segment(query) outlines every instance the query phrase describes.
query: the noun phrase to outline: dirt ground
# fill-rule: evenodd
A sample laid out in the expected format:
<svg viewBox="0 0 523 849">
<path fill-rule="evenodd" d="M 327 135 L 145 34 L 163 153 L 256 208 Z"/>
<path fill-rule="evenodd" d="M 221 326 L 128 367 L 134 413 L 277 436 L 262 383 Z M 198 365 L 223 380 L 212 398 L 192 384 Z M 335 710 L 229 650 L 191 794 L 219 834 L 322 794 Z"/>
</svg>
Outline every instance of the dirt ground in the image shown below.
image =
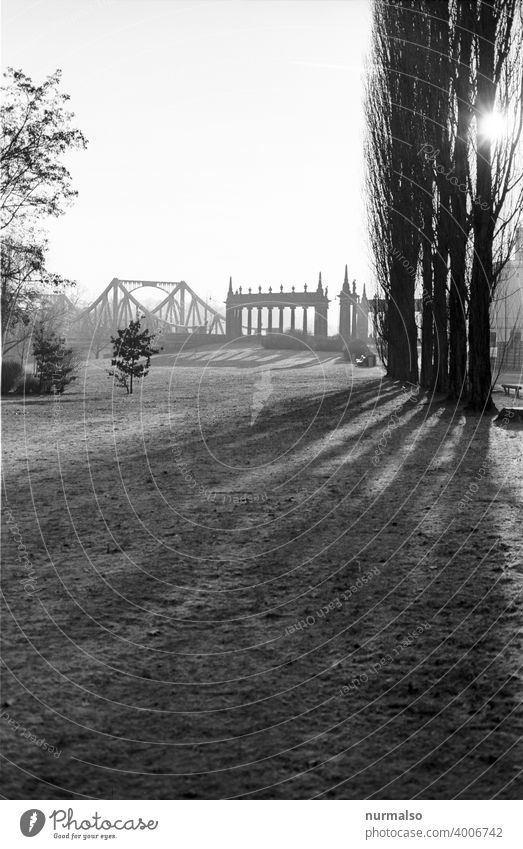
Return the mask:
<svg viewBox="0 0 523 849">
<path fill-rule="evenodd" d="M 377 369 L 367 373 L 339 362 L 302 367 L 272 367 L 267 378 L 258 369 L 193 365 L 155 367 L 132 398 L 112 388 L 101 363 L 92 364 L 62 398 L 4 399 L 4 675 L 0 729 L 3 740 L 2 794 L 8 798 L 518 798 L 521 793 L 521 611 L 516 604 L 522 585 L 521 517 L 523 432 L 515 427 L 501 427 L 385 380 Z"/>
</svg>

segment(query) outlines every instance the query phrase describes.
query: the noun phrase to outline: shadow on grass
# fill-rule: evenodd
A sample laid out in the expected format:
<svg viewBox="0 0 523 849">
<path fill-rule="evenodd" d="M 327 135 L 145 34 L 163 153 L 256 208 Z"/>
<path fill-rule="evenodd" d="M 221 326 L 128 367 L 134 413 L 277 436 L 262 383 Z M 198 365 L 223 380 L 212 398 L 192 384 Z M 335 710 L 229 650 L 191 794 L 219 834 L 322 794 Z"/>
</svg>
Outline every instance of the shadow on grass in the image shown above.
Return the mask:
<svg viewBox="0 0 523 849">
<path fill-rule="evenodd" d="M 339 460 L 332 477 L 338 492 L 323 492 L 311 508 L 287 514 L 280 528 L 277 514 L 268 535 L 259 527 L 247 528 L 245 548 L 281 546 L 277 554 L 256 564 L 260 586 L 229 599 L 222 585 L 245 584 L 245 569 L 234 574 L 235 532 L 242 521 L 240 511 L 231 512 L 231 528 L 218 527 L 206 536 L 201 526 L 180 526 L 184 544 L 200 560 L 189 568 L 171 547 L 173 515 L 154 490 L 145 492 L 137 456 L 132 457 L 133 489 L 125 499 L 120 488 L 122 471 L 108 447 L 97 454 L 105 495 L 116 497 L 114 511 L 104 508 L 115 533 L 131 534 L 138 568 L 105 555 L 105 538 L 95 520 L 99 506 L 74 501 L 79 471 L 65 456 L 60 471 L 71 497 L 72 514 L 85 516 L 85 542 L 100 546 L 91 556 L 124 595 L 89 577 L 69 554 L 60 561 L 64 576 L 74 572 L 74 600 L 57 613 L 66 637 L 50 618 L 24 617 L 22 640 L 30 635 L 43 654 L 72 673 L 69 681 L 28 651 L 28 664 L 17 662 L 20 676 L 28 665 L 35 694 L 47 693 L 48 737 L 54 742 L 65 738 L 73 756 L 55 764 L 47 758 L 31 768 L 32 751 L 5 775 L 7 795 L 12 798 L 69 798 L 77 792 L 101 798 L 216 798 L 239 795 L 255 798 L 467 798 L 514 797 L 517 766 L 514 714 L 518 687 L 514 587 L 502 565 L 507 538 L 518 538 L 506 524 L 515 494 L 510 480 L 501 493 L 493 466 L 491 423 L 440 402 L 407 401 L 401 386 L 380 379 L 340 391 L 270 402 L 253 428 L 238 422 L 208 428 L 217 447 L 234 444 L 238 459 L 258 450 L 252 434 L 274 441 L 276 434 L 294 435 L 298 423 L 317 417 L 299 446 L 315 456 L 306 473 L 293 487 L 308 487 L 310 471 Z M 352 555 L 378 570 L 378 575 L 309 627 L 282 638 L 285 627 L 327 606 L 360 576 Z M 322 444 L 338 424 L 355 423 L 350 445 L 370 436 L 350 465 L 344 462 L 349 443 Z M 164 433 L 152 438 L 151 472 L 159 481 L 170 459 Z M 369 459 L 393 409 L 399 420 L 378 468 Z M 276 462 L 259 471 L 260 486 L 272 491 L 289 471 Z M 483 466 L 489 470 L 466 512 L 456 508 Z M 193 519 L 203 519 L 210 508 L 187 489 L 186 504 Z M 154 555 L 133 510 L 159 530 Z M 390 650 L 425 621 L 431 627 L 398 654 Z M 339 688 L 365 673 L 369 681 L 340 700 Z M 365 498 L 345 498 L 357 478 L 365 476 Z M 32 698 L 19 687 L 17 708 L 21 721 Z M 34 480 L 33 498 L 49 502 L 47 484 Z M 218 549 L 232 558 L 218 568 L 205 560 Z M 46 601 L 58 599 L 60 587 L 47 576 Z M 182 486 L 180 477 L 166 477 L 165 495 Z M 54 521 L 42 515 L 42 534 L 52 539 Z M 151 630 L 155 612 L 173 616 Z M 53 711 L 67 698 L 67 719 Z M 437 448 L 442 448 L 441 467 L 431 468 Z M 187 437 L 186 444 L 199 452 L 199 437 Z M 375 400 L 379 419 L 367 424 Z M 190 580 L 200 607 L 191 607 Z M 86 626 L 84 608 L 95 622 Z M 270 588 L 260 582 L 274 575 Z M 389 653 L 394 662 L 380 662 Z"/>
</svg>

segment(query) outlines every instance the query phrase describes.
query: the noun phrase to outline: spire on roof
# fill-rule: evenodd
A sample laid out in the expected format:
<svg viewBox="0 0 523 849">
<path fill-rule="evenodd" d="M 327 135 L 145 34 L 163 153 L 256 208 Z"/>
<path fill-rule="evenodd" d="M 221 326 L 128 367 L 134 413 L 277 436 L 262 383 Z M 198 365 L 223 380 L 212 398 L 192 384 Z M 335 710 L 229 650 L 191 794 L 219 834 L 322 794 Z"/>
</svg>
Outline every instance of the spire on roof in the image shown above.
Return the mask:
<svg viewBox="0 0 523 849">
<path fill-rule="evenodd" d="M 344 278 L 343 287 L 342 288 L 344 292 L 350 293 L 350 289 L 348 275 L 348 267 L 346 263 L 345 268 L 345 274 Z"/>
</svg>

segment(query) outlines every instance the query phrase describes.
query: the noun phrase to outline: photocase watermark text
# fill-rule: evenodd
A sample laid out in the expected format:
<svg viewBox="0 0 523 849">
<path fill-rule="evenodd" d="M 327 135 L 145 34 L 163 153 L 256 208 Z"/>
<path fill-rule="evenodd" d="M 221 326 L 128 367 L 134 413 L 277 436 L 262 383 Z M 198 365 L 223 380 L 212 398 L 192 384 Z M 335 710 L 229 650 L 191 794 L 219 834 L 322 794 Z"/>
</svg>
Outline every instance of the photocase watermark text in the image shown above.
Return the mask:
<svg viewBox="0 0 523 849">
<path fill-rule="evenodd" d="M 421 634 L 430 629 L 431 626 L 427 621 L 408 634 L 388 652 L 381 656 L 379 660 L 373 664 L 364 672 L 356 676 L 340 688 L 339 693 L 339 697 L 344 697 L 368 683 L 372 676 L 376 676 L 385 668 L 391 665 L 404 650 L 412 645 L 418 639 Z"/>
<path fill-rule="evenodd" d="M 39 738 L 29 730 L 21 723 L 16 721 L 5 709 L 0 712 L 0 718 L 8 724 L 16 733 L 20 733 L 22 737 L 23 737 L 43 750 L 47 752 L 56 758 L 60 757 L 62 750 L 58 750 L 54 745 L 50 745 L 43 737 Z"/>
<path fill-rule="evenodd" d="M 373 567 L 371 570 L 359 576 L 347 590 L 341 593 L 329 602 L 316 610 L 313 615 L 311 614 L 287 627 L 285 631 L 285 636 L 303 630 L 316 624 L 318 620 L 323 618 L 335 609 L 341 609 L 344 602 L 349 600 L 352 596 L 356 594 L 379 573 L 378 567 Z M 359 561 L 352 561 L 359 566 Z"/>
</svg>

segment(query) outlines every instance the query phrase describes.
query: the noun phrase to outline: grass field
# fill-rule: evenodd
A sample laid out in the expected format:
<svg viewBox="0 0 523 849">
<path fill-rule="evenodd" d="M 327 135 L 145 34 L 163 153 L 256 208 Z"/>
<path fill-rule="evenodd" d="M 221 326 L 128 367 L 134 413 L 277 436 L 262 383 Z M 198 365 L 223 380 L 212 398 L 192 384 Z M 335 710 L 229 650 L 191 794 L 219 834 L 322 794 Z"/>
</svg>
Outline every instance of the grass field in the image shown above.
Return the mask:
<svg viewBox="0 0 523 849">
<path fill-rule="evenodd" d="M 3 795 L 9 798 L 517 798 L 521 793 L 520 704 L 521 610 L 516 606 L 523 579 L 521 546 L 522 434 L 385 381 L 379 369 L 366 372 L 333 360 L 315 365 L 256 367 L 194 365 L 155 367 L 133 397 L 113 389 L 101 363 L 93 363 L 62 398 L 9 398 L 3 402 L 4 506 L 4 676 L 1 731 L 3 740 Z"/>
</svg>

